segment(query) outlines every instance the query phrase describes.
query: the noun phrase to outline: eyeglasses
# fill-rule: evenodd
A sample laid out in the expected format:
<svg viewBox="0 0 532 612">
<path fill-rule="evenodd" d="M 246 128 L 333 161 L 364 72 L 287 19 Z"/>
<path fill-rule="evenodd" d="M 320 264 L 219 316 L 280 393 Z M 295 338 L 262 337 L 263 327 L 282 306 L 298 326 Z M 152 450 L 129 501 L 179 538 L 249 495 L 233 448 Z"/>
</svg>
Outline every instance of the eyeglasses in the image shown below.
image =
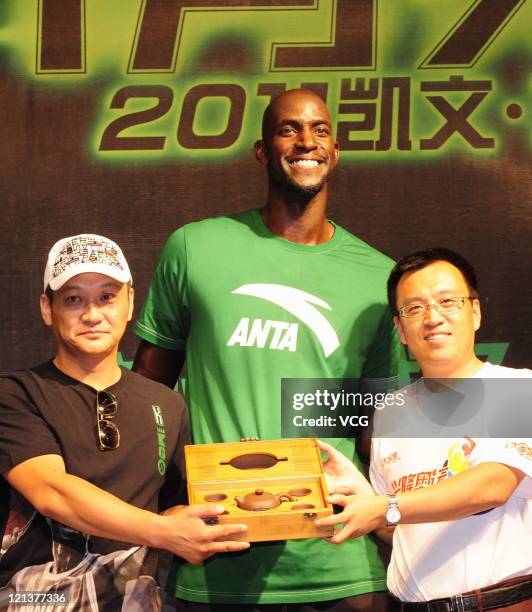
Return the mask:
<svg viewBox="0 0 532 612">
<path fill-rule="evenodd" d="M 118 428 L 111 420 L 117 413 L 117 398 L 112 394 L 105 391 L 97 391 L 97 404 L 96 408 L 97 416 L 97 423 L 99 443 L 99 448 L 101 451 L 117 449 L 120 443 L 120 434 Z"/>
<path fill-rule="evenodd" d="M 467 300 L 475 300 L 475 297 L 445 297 L 432 304 L 413 303 L 403 307 L 398 310 L 399 315 L 406 318 L 414 318 L 423 317 L 428 312 L 430 308 L 433 308 L 442 314 L 450 314 L 459 311 L 464 305 Z"/>
</svg>

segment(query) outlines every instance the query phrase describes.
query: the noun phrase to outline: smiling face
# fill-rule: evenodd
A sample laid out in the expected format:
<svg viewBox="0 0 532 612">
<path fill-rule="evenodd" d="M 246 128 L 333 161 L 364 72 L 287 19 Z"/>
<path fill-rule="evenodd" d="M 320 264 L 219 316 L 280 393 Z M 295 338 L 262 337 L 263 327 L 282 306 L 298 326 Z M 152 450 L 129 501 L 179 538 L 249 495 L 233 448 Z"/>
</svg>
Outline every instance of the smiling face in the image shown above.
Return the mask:
<svg viewBox="0 0 532 612">
<path fill-rule="evenodd" d="M 456 312 L 443 314 L 432 308 L 425 310 L 424 314 L 418 318 L 408 318 L 396 316 L 394 320 L 402 342 L 407 345 L 419 363 L 425 377 L 469 377 L 481 364 L 474 352 L 475 331 L 480 327 L 481 316 L 479 300 L 466 300 L 462 308 Z M 405 273 L 401 278 L 397 286 L 396 303 L 398 309 L 413 304 L 432 304 L 446 297 L 464 297 L 472 294 L 460 270 L 446 261 L 437 261 L 419 270 Z"/>
<path fill-rule="evenodd" d="M 133 309 L 133 289 L 127 285 L 102 274 L 89 272 L 80 274 L 72 278 L 53 294 L 52 300 L 43 294 L 40 301 L 42 319 L 46 325 L 51 327 L 58 342 L 58 355 L 73 359 L 92 358 L 103 358 L 117 353 L 119 343 L 125 331 L 127 323 L 131 318 Z"/>
<path fill-rule="evenodd" d="M 338 160 L 338 146 L 332 134 L 331 118 L 327 107 L 318 95 L 306 90 L 291 90 L 275 98 L 266 111 L 263 129 L 263 139 L 255 143 L 255 151 L 258 160 L 267 167 L 270 184 L 273 188 L 294 192 L 304 198 L 310 199 L 324 188 Z"/>
</svg>

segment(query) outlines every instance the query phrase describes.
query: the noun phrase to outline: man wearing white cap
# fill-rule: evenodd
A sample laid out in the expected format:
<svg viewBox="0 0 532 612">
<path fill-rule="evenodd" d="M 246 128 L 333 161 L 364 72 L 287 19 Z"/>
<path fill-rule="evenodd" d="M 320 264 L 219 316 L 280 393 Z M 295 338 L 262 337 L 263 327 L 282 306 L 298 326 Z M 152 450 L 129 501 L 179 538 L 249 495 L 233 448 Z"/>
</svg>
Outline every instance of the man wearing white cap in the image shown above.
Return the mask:
<svg viewBox="0 0 532 612">
<path fill-rule="evenodd" d="M 52 328 L 58 347 L 54 359 L 31 369 L 0 376 L 0 519 L 0 609 L 62 604 L 64 610 L 160 610 L 159 590 L 156 584 L 157 555 L 153 548 L 165 549 L 195 564 L 217 552 L 244 550 L 250 544 L 229 540 L 233 534 L 240 534 L 246 527 L 209 525 L 224 508 L 213 505 L 190 506 L 159 515 L 159 511 L 175 504 L 183 481 L 182 449 L 188 438 L 188 425 L 183 400 L 164 386 L 117 366 L 118 345 L 134 309 L 131 273 L 120 247 L 102 236 L 84 234 L 59 240 L 50 251 L 44 275 L 44 292 L 39 300 L 44 324 Z"/>
</svg>

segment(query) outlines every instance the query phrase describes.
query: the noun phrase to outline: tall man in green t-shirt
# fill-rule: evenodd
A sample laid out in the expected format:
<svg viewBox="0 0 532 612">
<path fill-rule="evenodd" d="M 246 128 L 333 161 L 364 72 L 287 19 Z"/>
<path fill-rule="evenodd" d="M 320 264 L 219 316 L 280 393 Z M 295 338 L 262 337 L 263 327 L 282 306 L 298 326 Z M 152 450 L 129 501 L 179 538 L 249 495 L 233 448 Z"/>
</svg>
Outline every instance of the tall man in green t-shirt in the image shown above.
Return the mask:
<svg viewBox="0 0 532 612">
<path fill-rule="evenodd" d="M 261 139 L 255 144 L 255 155 L 268 173 L 268 198 L 262 209 L 185 225 L 172 234 L 162 252 L 144 308 L 135 330 L 142 339 L 133 369 L 173 387 L 187 357 L 186 393 L 195 443 L 234 441 L 244 437 L 281 438 L 281 378 L 394 377 L 397 370 L 397 348 L 391 319 L 386 308 L 385 283 L 392 261 L 327 218 L 328 181 L 337 163 L 339 154 L 327 107 L 318 95 L 308 90 L 290 90 L 276 97 L 265 110 Z M 386 603 L 384 571 L 373 540 L 352 540 L 334 551 L 326 541 L 316 539 L 254 544 L 246 554 L 223 557 L 197 567 L 181 562 L 176 567 L 175 591 L 179 609 L 194 611 L 257 609 L 264 604 L 296 610 L 385 610 Z M 358 462 L 353 440 L 337 439 L 333 443 Z"/>
</svg>

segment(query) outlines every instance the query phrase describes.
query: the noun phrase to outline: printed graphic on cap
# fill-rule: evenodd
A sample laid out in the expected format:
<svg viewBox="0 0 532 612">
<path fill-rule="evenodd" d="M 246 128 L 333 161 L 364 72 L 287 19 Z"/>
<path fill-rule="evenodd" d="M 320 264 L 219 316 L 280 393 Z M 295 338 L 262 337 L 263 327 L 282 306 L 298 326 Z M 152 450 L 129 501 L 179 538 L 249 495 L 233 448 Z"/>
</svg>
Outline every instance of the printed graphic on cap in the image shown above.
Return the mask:
<svg viewBox="0 0 532 612">
<path fill-rule="evenodd" d="M 80 236 L 66 243 L 58 255 L 54 263 L 52 273 L 54 279 L 65 271 L 68 267 L 74 264 L 97 263 L 104 265 L 117 266 L 120 270 L 124 270 L 124 267 L 120 260 L 116 247 L 112 243 L 89 236 Z"/>
</svg>

